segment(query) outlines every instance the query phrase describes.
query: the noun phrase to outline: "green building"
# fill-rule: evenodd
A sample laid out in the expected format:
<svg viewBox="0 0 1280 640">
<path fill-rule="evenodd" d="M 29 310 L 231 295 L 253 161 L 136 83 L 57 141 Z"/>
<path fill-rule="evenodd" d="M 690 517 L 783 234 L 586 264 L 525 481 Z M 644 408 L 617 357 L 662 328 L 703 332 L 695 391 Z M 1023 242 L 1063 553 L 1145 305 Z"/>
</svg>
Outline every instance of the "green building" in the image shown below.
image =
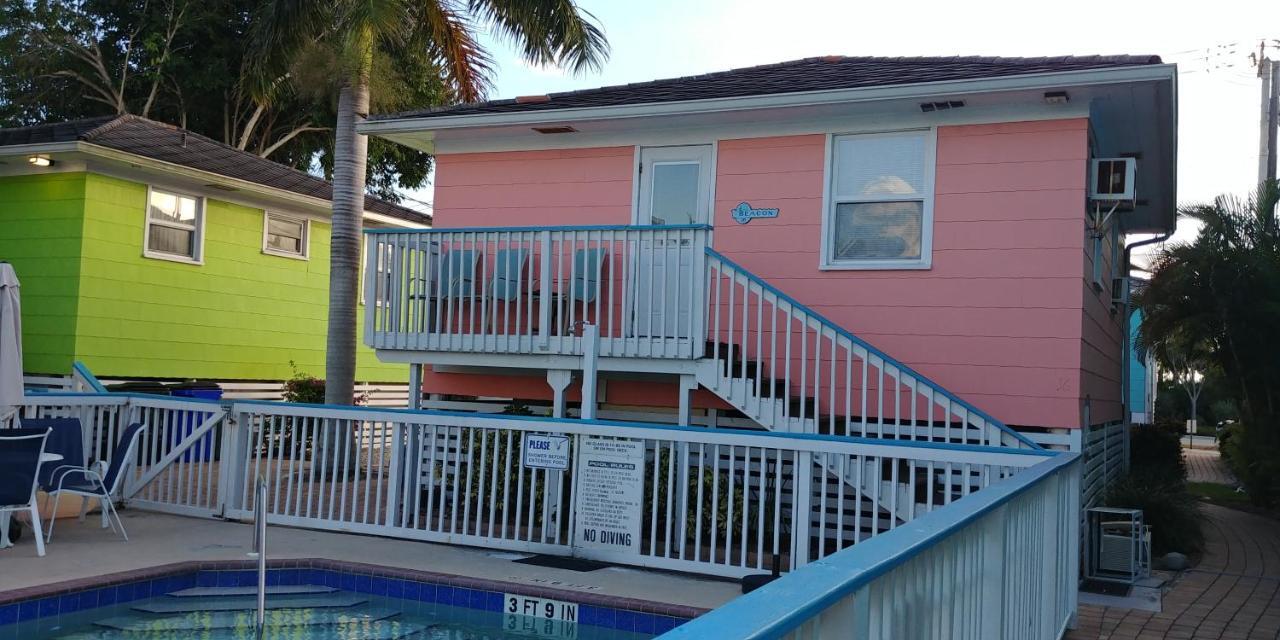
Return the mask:
<svg viewBox="0 0 1280 640">
<path fill-rule="evenodd" d="M 280 381 L 292 375 L 291 361 L 300 371 L 323 378 L 329 275 L 331 185 L 326 181 L 172 126 L 128 115 L 0 130 L 0 259 L 12 263 L 21 281 L 25 371 L 35 374 L 68 374 L 77 359 L 101 377 Z M 367 196 L 364 223 L 367 227 L 422 227 L 431 223 L 428 215 Z M 405 382 L 406 367 L 379 363 L 370 349 L 360 345 L 357 376 L 363 382 Z"/>
</svg>

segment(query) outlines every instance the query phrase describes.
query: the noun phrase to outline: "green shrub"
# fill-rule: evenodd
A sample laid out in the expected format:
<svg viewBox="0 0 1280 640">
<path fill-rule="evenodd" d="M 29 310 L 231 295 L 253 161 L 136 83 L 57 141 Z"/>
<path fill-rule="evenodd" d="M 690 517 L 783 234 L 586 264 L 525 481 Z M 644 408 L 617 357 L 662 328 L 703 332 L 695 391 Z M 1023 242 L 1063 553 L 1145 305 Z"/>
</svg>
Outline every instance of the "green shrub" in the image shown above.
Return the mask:
<svg viewBox="0 0 1280 640">
<path fill-rule="evenodd" d="M 1139 509 L 1143 511 L 1144 522 L 1152 528 L 1152 555 L 1159 556 L 1169 552 L 1193 553 L 1202 550 L 1204 541 L 1201 525 L 1200 502 L 1186 490 L 1185 483 L 1171 483 L 1161 480 L 1157 476 L 1132 473 L 1111 486 L 1104 499 L 1105 506 Z"/>
<path fill-rule="evenodd" d="M 1259 429 L 1253 429 L 1246 425 L 1234 425 L 1226 430 L 1219 447 L 1224 459 L 1255 505 L 1265 507 L 1275 506 L 1280 500 L 1280 445 L 1275 434 Z"/>
<path fill-rule="evenodd" d="M 1165 424 L 1136 426 L 1130 430 L 1130 474 L 1142 478 L 1146 484 L 1168 484 L 1178 486 L 1185 485 L 1187 474 L 1181 448 L 1180 434 L 1175 428 Z"/>
</svg>

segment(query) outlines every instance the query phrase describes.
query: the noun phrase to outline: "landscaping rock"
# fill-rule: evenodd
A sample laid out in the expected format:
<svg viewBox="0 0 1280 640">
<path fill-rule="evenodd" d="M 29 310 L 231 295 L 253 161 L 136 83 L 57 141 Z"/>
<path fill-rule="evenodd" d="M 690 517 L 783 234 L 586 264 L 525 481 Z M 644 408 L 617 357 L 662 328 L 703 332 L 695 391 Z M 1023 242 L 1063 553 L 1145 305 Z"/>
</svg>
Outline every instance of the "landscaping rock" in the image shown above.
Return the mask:
<svg viewBox="0 0 1280 640">
<path fill-rule="evenodd" d="M 1179 571 L 1186 570 L 1189 566 L 1188 558 L 1183 554 L 1176 552 L 1171 552 L 1161 557 L 1161 564 L 1166 570 Z"/>
</svg>

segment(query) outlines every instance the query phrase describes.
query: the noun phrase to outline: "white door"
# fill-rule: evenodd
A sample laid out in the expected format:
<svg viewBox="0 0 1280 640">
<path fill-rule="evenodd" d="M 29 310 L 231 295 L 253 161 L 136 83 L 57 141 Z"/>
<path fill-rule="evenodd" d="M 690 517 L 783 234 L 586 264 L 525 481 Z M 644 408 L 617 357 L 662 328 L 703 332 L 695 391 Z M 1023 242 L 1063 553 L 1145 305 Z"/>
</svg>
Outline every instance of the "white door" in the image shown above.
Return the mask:
<svg viewBox="0 0 1280 640">
<path fill-rule="evenodd" d="M 671 231 L 664 240 L 662 231 L 636 245 L 636 297 L 634 335 L 648 337 L 689 338 L 691 312 L 694 305 L 702 303 L 691 299 L 692 287 L 697 277 L 692 273 L 695 248 L 689 240 L 677 239 L 677 232 Z M 642 148 L 639 162 L 637 225 L 675 225 L 708 224 L 710 220 L 712 147 L 708 145 Z"/>
</svg>

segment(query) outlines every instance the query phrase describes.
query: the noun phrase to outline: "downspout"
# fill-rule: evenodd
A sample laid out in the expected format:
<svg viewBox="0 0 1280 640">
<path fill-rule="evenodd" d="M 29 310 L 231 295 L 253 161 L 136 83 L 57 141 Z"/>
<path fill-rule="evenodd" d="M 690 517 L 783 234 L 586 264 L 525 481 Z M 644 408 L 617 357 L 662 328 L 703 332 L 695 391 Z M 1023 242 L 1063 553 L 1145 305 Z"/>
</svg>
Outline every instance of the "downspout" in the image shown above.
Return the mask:
<svg viewBox="0 0 1280 640">
<path fill-rule="evenodd" d="M 1130 293 L 1127 289 L 1125 292 L 1122 322 L 1122 393 L 1121 397 L 1122 413 L 1122 420 L 1128 429 L 1131 419 L 1130 394 L 1131 379 L 1129 363 L 1132 349 L 1130 320 L 1132 311 L 1132 303 Z M 1160 235 L 1126 245 L 1123 258 L 1125 287 L 1129 288 L 1131 268 L 1131 256 L 1133 249 L 1143 246 L 1164 242 L 1172 235 L 1172 231 L 1168 231 Z"/>
</svg>

